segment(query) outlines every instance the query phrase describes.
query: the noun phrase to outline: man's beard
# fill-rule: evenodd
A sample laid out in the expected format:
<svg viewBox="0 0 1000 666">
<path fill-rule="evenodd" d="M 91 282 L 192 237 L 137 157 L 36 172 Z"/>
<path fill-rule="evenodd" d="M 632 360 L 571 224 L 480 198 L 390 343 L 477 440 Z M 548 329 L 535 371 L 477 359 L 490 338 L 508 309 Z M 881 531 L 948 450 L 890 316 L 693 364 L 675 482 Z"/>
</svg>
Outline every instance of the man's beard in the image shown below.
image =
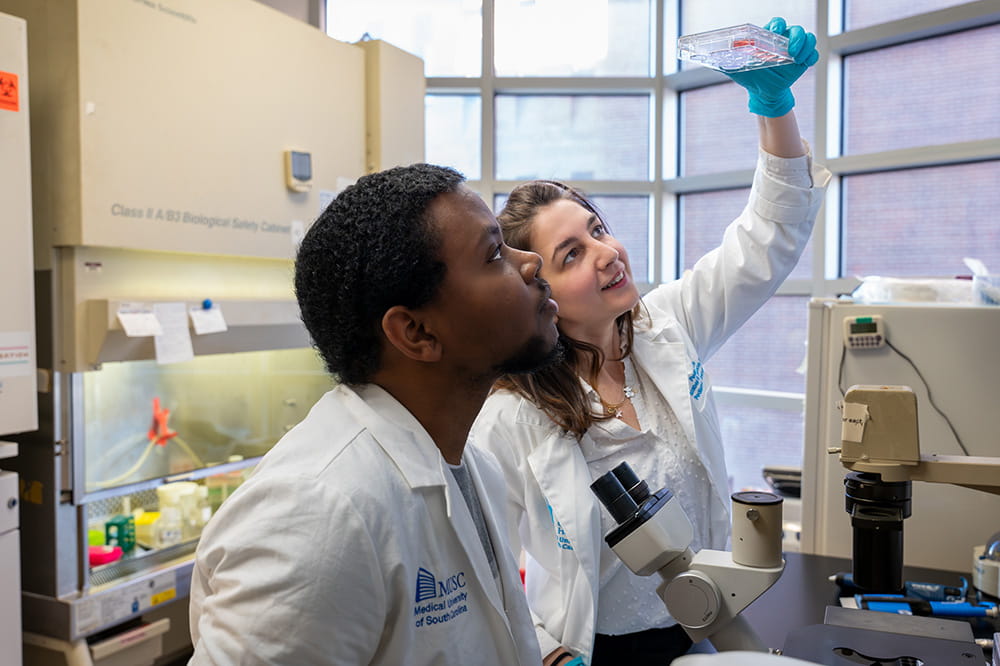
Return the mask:
<svg viewBox="0 0 1000 666">
<path fill-rule="evenodd" d="M 551 348 L 541 335 L 530 339 L 517 354 L 499 365 L 497 369 L 501 375 L 530 373 L 555 364 L 562 360 L 564 355 L 564 346 L 560 339 Z"/>
</svg>

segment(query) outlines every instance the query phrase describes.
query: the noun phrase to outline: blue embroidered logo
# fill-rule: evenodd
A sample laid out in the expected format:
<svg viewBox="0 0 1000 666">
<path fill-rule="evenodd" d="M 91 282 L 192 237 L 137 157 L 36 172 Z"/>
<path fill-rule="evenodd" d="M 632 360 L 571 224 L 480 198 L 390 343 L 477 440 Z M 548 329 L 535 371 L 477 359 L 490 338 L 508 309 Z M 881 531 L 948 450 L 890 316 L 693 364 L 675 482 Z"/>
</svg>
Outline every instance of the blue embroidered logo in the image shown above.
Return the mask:
<svg viewBox="0 0 1000 666">
<path fill-rule="evenodd" d="M 700 361 L 691 361 L 692 371 L 688 378 L 689 382 L 689 395 L 695 400 L 700 399 L 703 394 L 705 386 L 704 381 L 704 369 Z"/>
<path fill-rule="evenodd" d="M 461 571 L 440 581 L 429 571 L 420 566 L 417 573 L 414 613 L 416 627 L 424 627 L 447 622 L 468 612 L 468 592 L 464 589 L 466 585 L 465 573 Z"/>
<path fill-rule="evenodd" d="M 418 570 L 416 584 L 416 602 L 418 603 L 427 599 L 435 598 L 436 594 L 436 580 L 433 574 L 421 567 Z"/>
<path fill-rule="evenodd" d="M 551 505 L 547 504 L 547 506 L 550 516 L 550 518 L 555 528 L 557 536 L 557 544 L 561 549 L 573 551 L 572 545 L 560 523 L 554 518 L 554 514 Z"/>
</svg>

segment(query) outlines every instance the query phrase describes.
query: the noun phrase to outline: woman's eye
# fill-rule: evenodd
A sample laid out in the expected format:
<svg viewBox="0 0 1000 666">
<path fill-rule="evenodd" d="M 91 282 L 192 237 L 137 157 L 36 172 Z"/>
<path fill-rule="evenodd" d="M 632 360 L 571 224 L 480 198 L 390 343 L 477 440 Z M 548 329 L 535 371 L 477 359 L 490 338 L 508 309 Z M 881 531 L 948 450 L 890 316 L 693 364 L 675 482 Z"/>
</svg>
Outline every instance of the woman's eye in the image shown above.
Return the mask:
<svg viewBox="0 0 1000 666">
<path fill-rule="evenodd" d="M 594 226 L 591 232 L 591 235 L 596 238 L 604 235 L 607 233 L 605 228 L 603 224 L 598 224 Z"/>
<path fill-rule="evenodd" d="M 490 257 L 488 261 L 490 263 L 501 259 L 502 255 L 502 245 L 497 245 L 493 253 Z"/>
<path fill-rule="evenodd" d="M 575 259 L 578 255 L 580 251 L 576 248 L 572 248 L 574 249 L 569 250 L 565 256 L 563 261 L 564 265 L 569 263 Z"/>
</svg>

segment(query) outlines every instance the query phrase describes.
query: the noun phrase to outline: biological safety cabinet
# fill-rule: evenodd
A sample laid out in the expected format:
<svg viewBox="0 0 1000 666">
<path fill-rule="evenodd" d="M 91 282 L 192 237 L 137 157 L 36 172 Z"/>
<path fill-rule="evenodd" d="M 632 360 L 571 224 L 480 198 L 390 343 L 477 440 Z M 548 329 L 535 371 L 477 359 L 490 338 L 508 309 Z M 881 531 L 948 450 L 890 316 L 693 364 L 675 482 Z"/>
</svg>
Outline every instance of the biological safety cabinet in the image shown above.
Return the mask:
<svg viewBox="0 0 1000 666">
<path fill-rule="evenodd" d="M 300 320 L 291 285 L 296 244 L 329 201 L 369 168 L 423 161 L 423 128 L 409 118 L 424 105 L 421 61 L 387 44 L 349 45 L 253 0 L 0 0 L 0 11 L 26 19 L 31 70 L 31 138 L 39 413 L 38 432 L 18 437 L 19 453 L 12 463 L 22 479 L 22 603 L 26 653 L 57 641 L 74 650 L 96 634 L 128 630 L 169 642 L 154 618 L 188 596 L 192 558 L 203 523 L 277 440 L 299 421 L 331 384 Z M 393 95 L 369 95 L 369 83 L 392 87 Z M 404 134 L 384 142 L 381 127 Z M 129 632 L 121 645 L 139 641 Z M 388 54 L 374 59 L 365 49 Z"/>
<path fill-rule="evenodd" d="M 9 461 L 18 451 L 17 443 L 6 441 L 8 435 L 35 430 L 37 426 L 36 369 L 33 291 L 24 287 L 32 281 L 31 239 L 32 227 L 31 209 L 27 40 L 27 27 L 22 19 L 0 13 L 0 208 L 2 217 L 3 241 L 0 245 L 0 402 L 0 647 L 0 665 L 20 665 L 22 660 L 21 640 L 20 523 L 20 494 L 18 474 L 10 470 Z"/>
</svg>

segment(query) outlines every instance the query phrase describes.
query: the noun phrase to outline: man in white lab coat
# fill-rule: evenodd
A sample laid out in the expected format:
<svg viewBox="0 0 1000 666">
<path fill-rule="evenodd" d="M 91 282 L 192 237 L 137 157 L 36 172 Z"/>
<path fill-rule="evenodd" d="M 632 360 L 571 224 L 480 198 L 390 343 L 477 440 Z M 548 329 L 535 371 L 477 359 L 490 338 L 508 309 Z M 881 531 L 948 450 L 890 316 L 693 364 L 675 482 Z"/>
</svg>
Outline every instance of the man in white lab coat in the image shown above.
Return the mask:
<svg viewBox="0 0 1000 666">
<path fill-rule="evenodd" d="M 304 321 L 337 386 L 318 401 L 304 421 L 282 438 L 210 521 L 199 544 L 191 588 L 191 627 L 195 664 L 539 664 L 541 659 L 515 561 L 505 540 L 504 484 L 494 457 L 465 445 L 468 432 L 495 379 L 504 372 L 533 369 L 556 353 L 555 305 L 538 273 L 540 257 L 505 246 L 493 213 L 453 169 L 415 164 L 367 176 L 338 196 L 306 234 L 297 256 L 295 286 Z"/>
</svg>

